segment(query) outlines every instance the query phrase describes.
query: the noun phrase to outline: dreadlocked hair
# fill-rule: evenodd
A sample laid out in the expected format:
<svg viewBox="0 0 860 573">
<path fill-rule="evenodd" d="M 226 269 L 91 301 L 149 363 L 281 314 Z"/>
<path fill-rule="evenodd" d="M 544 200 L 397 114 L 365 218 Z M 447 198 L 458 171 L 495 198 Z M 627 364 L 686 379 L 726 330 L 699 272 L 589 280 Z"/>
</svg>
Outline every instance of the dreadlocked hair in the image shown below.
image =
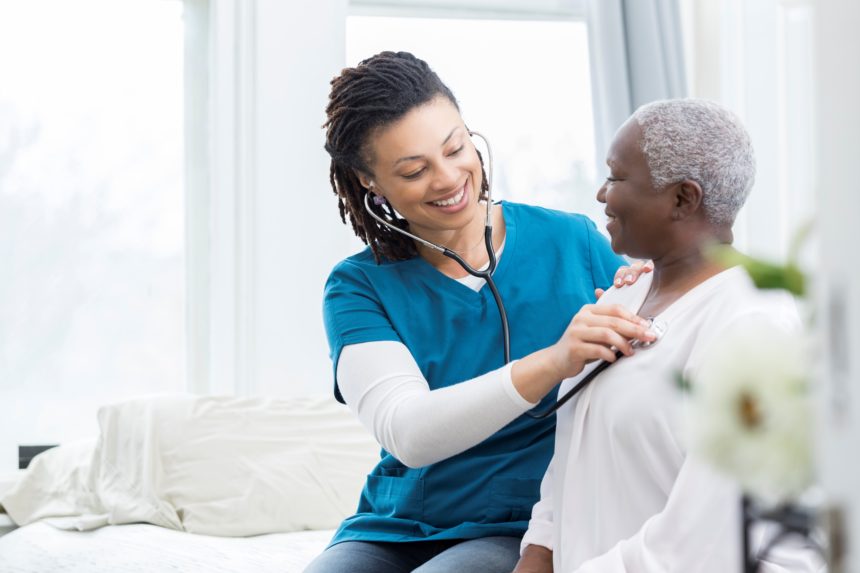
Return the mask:
<svg viewBox="0 0 860 573">
<path fill-rule="evenodd" d="M 369 138 L 378 129 L 396 122 L 413 109 L 429 102 L 438 96 L 444 96 L 459 110 L 457 102 L 453 94 L 426 62 L 409 53 L 385 51 L 362 61 L 355 68 L 346 68 L 332 80 L 328 104 L 326 108 L 327 120 L 323 126 L 326 130 L 325 148 L 331 157 L 330 181 L 333 192 L 337 197 L 341 220 L 346 224 L 348 219 L 356 235 L 371 248 L 377 264 L 384 258 L 393 261 L 409 259 L 417 255 L 417 249 L 413 240 L 379 223 L 365 209 L 365 196 L 369 191 L 362 186 L 355 171 L 372 174 L 369 164 Z M 370 200 L 370 210 L 404 231 L 409 229 L 409 223 L 397 214 L 389 204 L 377 205 Z M 483 198 L 487 195 L 488 183 L 481 159 L 483 177 L 481 189 Z"/>
</svg>

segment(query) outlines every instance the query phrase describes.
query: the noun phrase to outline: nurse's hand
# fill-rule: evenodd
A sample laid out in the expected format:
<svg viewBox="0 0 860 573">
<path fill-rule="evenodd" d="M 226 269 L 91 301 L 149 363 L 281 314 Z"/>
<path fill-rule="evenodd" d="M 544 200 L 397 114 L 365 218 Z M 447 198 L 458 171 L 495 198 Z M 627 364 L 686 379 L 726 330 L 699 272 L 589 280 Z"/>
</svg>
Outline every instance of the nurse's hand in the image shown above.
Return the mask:
<svg viewBox="0 0 860 573">
<path fill-rule="evenodd" d="M 553 573 L 552 551 L 544 547 L 530 544 L 526 546 L 519 561 L 514 569 L 513 573 Z"/>
<path fill-rule="evenodd" d="M 649 343 L 656 338 L 654 333 L 648 329 L 648 322 L 619 304 L 597 305 L 586 305 L 576 314 L 559 340 L 553 347 L 558 368 L 559 380 L 577 375 L 587 363 L 597 360 L 612 362 L 616 360 L 615 350 L 619 350 L 626 356 L 632 355 L 634 351 L 631 342 L 634 338 Z"/>
<path fill-rule="evenodd" d="M 530 403 L 536 403 L 561 381 L 578 374 L 587 363 L 597 360 L 616 361 L 615 348 L 627 355 L 634 353 L 630 340 L 637 339 L 647 343 L 656 339 L 655 334 L 649 330 L 647 321 L 637 316 L 621 305 L 616 304 L 596 305 L 584 305 L 571 321 L 559 340 L 553 345 L 535 352 L 515 362 L 511 370 L 512 383 L 521 396 Z"/>
<path fill-rule="evenodd" d="M 653 261 L 635 261 L 629 266 L 623 266 L 618 269 L 614 277 L 613 285 L 618 288 L 635 283 L 641 275 L 653 271 Z M 595 291 L 595 296 L 598 300 L 604 294 L 605 290 L 598 288 Z"/>
</svg>

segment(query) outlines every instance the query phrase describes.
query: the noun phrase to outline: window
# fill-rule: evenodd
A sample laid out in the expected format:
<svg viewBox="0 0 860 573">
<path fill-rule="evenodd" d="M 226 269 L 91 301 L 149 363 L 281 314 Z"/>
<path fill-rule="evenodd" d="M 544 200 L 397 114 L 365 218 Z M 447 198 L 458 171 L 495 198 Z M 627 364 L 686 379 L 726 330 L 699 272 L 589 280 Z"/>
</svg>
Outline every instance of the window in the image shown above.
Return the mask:
<svg viewBox="0 0 860 573">
<path fill-rule="evenodd" d="M 596 201 L 595 158 L 587 34 L 585 22 L 576 20 L 458 19 L 353 15 L 347 19 L 347 65 L 355 65 L 361 60 L 383 50 L 408 51 L 427 62 L 455 94 L 468 127 L 485 135 L 491 142 L 495 162 L 493 198 L 522 202 L 587 214 L 597 221 L 603 220 L 602 210 Z"/>
<path fill-rule="evenodd" d="M 95 411 L 99 404 L 136 394 L 184 390 L 185 289 L 183 151 L 183 2 L 142 0 L 35 0 L 0 4 L 0 183 L 0 247 L 4 278 L 0 283 L 0 393 L 4 407 L 0 422 L 0 470 L 15 467 L 18 443 L 51 443 L 95 435 Z"/>
</svg>

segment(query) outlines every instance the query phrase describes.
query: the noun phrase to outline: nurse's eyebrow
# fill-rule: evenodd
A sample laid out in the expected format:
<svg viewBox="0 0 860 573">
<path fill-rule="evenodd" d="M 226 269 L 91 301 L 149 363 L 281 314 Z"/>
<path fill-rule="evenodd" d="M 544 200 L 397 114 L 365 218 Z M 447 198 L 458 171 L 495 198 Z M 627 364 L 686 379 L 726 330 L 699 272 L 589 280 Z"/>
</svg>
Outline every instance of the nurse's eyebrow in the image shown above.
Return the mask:
<svg viewBox="0 0 860 573">
<path fill-rule="evenodd" d="M 420 159 L 423 157 L 419 155 L 417 156 L 412 156 L 404 157 L 400 158 L 395 161 L 394 166 L 396 166 L 401 163 L 404 162 Z M 451 131 L 442 142 L 443 147 L 451 138 L 454 134 L 459 128 L 461 126 L 457 126 L 451 130 Z"/>
</svg>

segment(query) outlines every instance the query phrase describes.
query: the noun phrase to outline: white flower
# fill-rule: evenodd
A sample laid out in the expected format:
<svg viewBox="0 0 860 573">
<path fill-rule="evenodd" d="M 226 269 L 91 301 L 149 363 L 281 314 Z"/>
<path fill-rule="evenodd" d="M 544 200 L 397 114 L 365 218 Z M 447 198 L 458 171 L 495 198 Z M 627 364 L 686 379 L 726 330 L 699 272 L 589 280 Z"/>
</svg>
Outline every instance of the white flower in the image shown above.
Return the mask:
<svg viewBox="0 0 860 573">
<path fill-rule="evenodd" d="M 796 333 L 791 333 L 765 320 L 749 322 L 722 335 L 709 352 L 692 383 L 689 421 L 690 450 L 739 482 L 743 490 L 768 503 L 785 501 L 798 495 L 812 483 L 812 410 L 809 389 L 810 367 L 806 344 Z"/>
</svg>

